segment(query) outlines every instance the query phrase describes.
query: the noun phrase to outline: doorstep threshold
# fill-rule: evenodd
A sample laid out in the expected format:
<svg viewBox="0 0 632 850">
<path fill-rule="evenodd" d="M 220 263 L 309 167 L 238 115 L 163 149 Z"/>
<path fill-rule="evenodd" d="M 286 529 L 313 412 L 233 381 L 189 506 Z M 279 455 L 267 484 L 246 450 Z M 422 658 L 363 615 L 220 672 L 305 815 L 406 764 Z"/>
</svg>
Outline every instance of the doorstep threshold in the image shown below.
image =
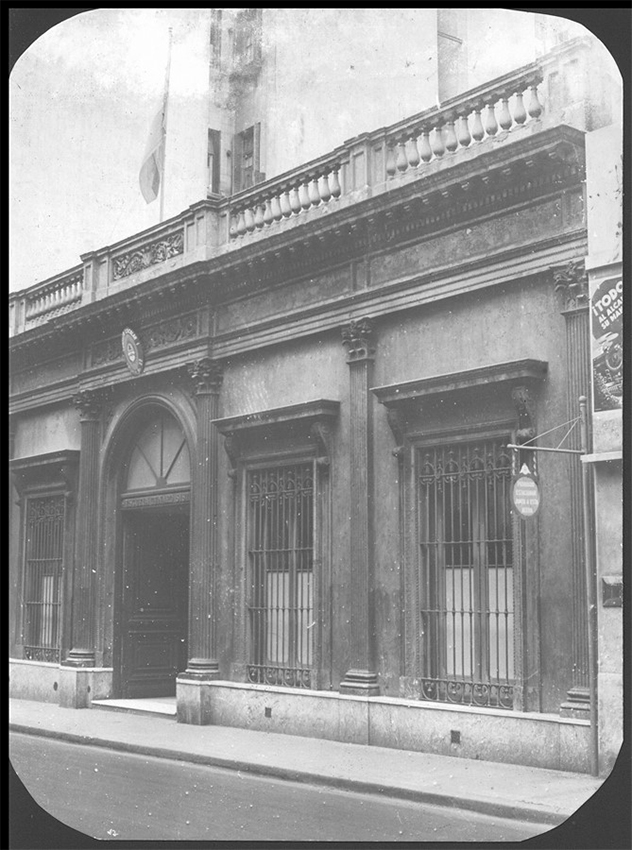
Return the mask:
<svg viewBox="0 0 632 850">
<path fill-rule="evenodd" d="M 106 699 L 92 700 L 91 707 L 108 710 L 141 714 L 148 714 L 175 718 L 177 713 L 175 696 L 171 698 L 153 698 L 131 699 Z"/>
</svg>

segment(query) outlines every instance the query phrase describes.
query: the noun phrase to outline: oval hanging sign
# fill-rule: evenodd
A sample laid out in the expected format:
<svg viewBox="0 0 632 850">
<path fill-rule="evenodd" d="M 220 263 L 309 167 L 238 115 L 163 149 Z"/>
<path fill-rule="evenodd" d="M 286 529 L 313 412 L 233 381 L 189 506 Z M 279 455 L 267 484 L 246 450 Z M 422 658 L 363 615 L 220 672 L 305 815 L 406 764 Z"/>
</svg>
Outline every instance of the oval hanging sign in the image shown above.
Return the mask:
<svg viewBox="0 0 632 850">
<path fill-rule="evenodd" d="M 540 506 L 540 489 L 538 484 L 531 474 L 523 468 L 518 476 L 514 479 L 511 492 L 513 505 L 519 514 L 524 518 L 529 518 L 535 516 Z"/>
<path fill-rule="evenodd" d="M 137 375 L 142 373 L 144 366 L 144 353 L 141 341 L 135 332 L 129 328 L 125 328 L 122 333 L 122 348 L 124 357 L 128 368 L 132 374 Z"/>
</svg>

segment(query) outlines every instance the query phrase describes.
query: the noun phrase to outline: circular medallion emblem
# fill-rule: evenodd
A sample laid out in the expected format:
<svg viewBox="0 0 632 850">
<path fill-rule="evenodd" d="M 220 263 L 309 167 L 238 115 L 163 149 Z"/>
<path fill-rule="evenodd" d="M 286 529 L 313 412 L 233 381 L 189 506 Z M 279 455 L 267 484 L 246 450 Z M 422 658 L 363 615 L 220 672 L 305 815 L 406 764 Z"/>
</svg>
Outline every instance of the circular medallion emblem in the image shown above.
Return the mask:
<svg viewBox="0 0 632 850">
<path fill-rule="evenodd" d="M 128 368 L 132 374 L 137 375 L 143 372 L 144 364 L 144 354 L 141 341 L 135 332 L 129 328 L 125 328 L 122 333 L 122 348 L 124 357 Z"/>
</svg>

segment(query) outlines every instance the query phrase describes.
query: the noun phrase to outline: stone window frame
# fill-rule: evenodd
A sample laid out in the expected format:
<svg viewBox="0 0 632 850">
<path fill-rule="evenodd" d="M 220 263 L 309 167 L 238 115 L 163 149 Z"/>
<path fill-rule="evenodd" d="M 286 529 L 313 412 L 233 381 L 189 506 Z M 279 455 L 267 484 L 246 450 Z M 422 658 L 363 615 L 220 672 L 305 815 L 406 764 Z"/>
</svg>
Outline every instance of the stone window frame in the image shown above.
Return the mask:
<svg viewBox="0 0 632 850">
<path fill-rule="evenodd" d="M 537 389 L 548 373 L 548 362 L 534 359 L 522 359 L 373 388 L 372 392 L 385 407 L 389 424 L 397 444 L 393 452 L 399 463 L 400 555 L 402 566 L 401 590 L 403 603 L 402 635 L 403 645 L 400 690 L 402 696 L 415 699 L 419 679 L 412 639 L 413 624 L 410 606 L 404 600 L 416 599 L 413 579 L 417 564 L 416 500 L 414 466 L 414 454 L 421 443 L 492 438 L 501 434 L 511 434 L 513 443 L 523 442 L 536 435 L 535 424 Z M 528 525 L 514 514 L 514 668 L 513 711 L 540 711 L 541 689 L 539 657 L 540 622 L 539 617 L 539 535 L 537 524 Z M 483 409 L 476 424 L 425 429 L 419 402 L 447 397 L 453 400 L 466 391 L 491 386 L 510 397 L 516 412 L 515 418 L 498 421 L 487 421 Z M 516 451 L 513 469 L 516 473 L 523 458 Z"/>
<path fill-rule="evenodd" d="M 52 497 L 62 497 L 64 502 L 63 545 L 63 572 L 60 591 L 61 601 L 59 645 L 59 660 L 52 663 L 61 663 L 70 648 L 71 636 L 71 599 L 74 564 L 75 513 L 78 484 L 78 472 L 80 452 L 76 450 L 64 450 L 50 453 L 13 459 L 9 465 L 11 476 L 18 495 L 17 503 L 20 509 L 19 526 L 20 530 L 17 562 L 19 569 L 15 629 L 15 650 L 20 658 L 24 657 L 26 555 L 27 551 L 26 541 L 28 508 L 31 500 Z"/>
<path fill-rule="evenodd" d="M 339 402 L 326 399 L 313 401 L 216 420 L 212 422 L 224 437 L 224 443 L 229 462 L 229 476 L 233 482 L 232 505 L 233 509 L 231 555 L 234 571 L 232 579 L 236 598 L 235 609 L 235 647 L 231 675 L 234 680 L 248 682 L 248 652 L 249 642 L 247 604 L 248 557 L 247 548 L 247 498 L 248 476 L 252 470 L 307 463 L 313 463 L 314 487 L 313 505 L 314 541 L 313 567 L 315 631 L 309 690 L 322 690 L 331 687 L 331 670 L 327 659 L 331 657 L 331 589 L 332 585 L 331 524 L 331 467 L 333 448 L 333 426 L 339 415 Z"/>
</svg>

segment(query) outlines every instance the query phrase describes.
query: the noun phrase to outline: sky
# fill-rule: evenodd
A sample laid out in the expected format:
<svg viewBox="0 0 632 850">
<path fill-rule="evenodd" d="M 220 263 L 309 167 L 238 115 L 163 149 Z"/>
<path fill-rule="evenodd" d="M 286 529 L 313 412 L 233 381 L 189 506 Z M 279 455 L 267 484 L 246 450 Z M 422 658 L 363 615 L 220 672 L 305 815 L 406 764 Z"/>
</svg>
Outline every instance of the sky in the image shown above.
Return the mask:
<svg viewBox="0 0 632 850">
<path fill-rule="evenodd" d="M 10 193 L 10 290 L 22 289 L 81 263 L 80 254 L 106 246 L 158 222 L 159 202 L 146 204 L 139 190 L 138 177 L 151 122 L 160 104 L 164 84 L 170 25 L 183 40 L 208 10 L 99 9 L 78 14 L 43 34 L 17 61 L 11 74 L 9 91 Z M 171 96 L 177 96 L 176 86 L 192 86 L 197 75 L 187 76 L 185 68 L 178 81 L 172 79 Z M 192 72 L 199 57 L 191 56 Z"/>
<path fill-rule="evenodd" d="M 171 84 L 170 97 L 191 93 L 200 82 L 200 56 L 195 54 L 193 33 L 208 17 L 209 9 L 102 9 L 80 12 L 44 33 L 19 57 L 11 73 L 9 88 L 9 209 L 10 213 L 9 290 L 21 290 L 78 265 L 83 253 L 101 248 L 158 223 L 159 201 L 146 205 L 138 187 L 138 177 L 151 121 L 160 104 L 164 82 L 170 25 L 189 59 Z"/>
</svg>

